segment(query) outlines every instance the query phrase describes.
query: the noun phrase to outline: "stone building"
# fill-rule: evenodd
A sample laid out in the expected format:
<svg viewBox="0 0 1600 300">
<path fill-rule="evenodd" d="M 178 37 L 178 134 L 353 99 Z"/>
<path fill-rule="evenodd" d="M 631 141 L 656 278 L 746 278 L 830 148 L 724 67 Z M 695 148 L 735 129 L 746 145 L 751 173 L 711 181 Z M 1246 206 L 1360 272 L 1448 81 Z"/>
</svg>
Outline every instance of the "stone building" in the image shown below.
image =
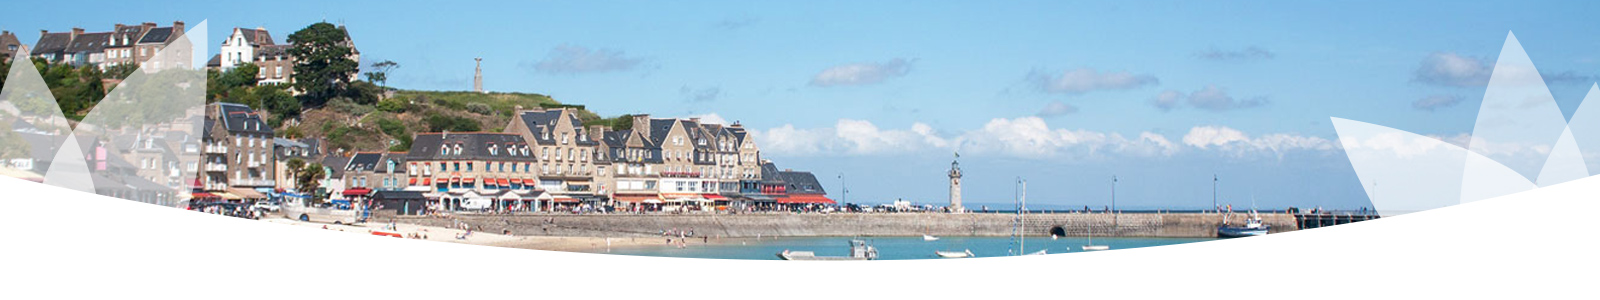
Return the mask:
<svg viewBox="0 0 1600 300">
<path fill-rule="evenodd" d="M 426 197 L 435 204 L 436 209 L 453 210 L 530 210 L 543 204 L 545 209 L 550 209 L 553 198 L 538 190 L 540 180 L 536 165 L 538 161 L 531 145 L 518 134 L 498 133 L 463 133 L 441 132 L 416 134 L 410 150 L 405 156 L 407 183 L 413 190 L 427 189 Z"/>
<path fill-rule="evenodd" d="M 273 129 L 268 126 L 260 114 L 246 106 L 232 103 L 216 103 L 208 105 L 205 129 L 202 140 L 204 145 L 201 176 L 202 190 L 222 193 L 227 193 L 247 199 L 265 197 L 264 192 L 270 192 L 275 186 L 275 162 L 273 158 Z"/>
<path fill-rule="evenodd" d="M 0 31 L 0 60 L 6 63 L 10 63 L 17 52 L 23 49 L 24 45 L 22 45 L 16 36 L 11 31 Z"/>
<path fill-rule="evenodd" d="M 42 58 L 51 63 L 61 63 L 77 66 L 97 66 L 103 69 L 116 65 L 136 63 L 148 70 L 157 70 L 167 68 L 188 68 L 193 56 L 189 49 L 180 49 L 171 52 L 159 61 L 154 62 L 148 61 L 167 46 L 181 38 L 185 28 L 184 21 L 175 21 L 170 27 L 160 27 L 155 23 L 146 22 L 139 25 L 114 24 L 111 32 L 87 32 L 82 28 L 74 28 L 67 32 L 51 32 L 41 29 L 41 36 L 30 53 L 35 58 Z"/>
<path fill-rule="evenodd" d="M 255 64 L 259 69 L 257 76 L 258 84 L 293 84 L 294 67 L 298 61 L 288 51 L 292 45 L 286 43 L 280 44 L 274 41 L 269 31 L 261 26 L 254 29 L 235 28 L 225 40 L 218 53 L 208 61 L 207 67 L 220 71 L 225 71 L 244 64 Z M 346 39 L 338 43 L 342 46 L 349 47 L 352 52 L 350 58 L 360 66 L 360 53 L 344 25 L 339 25 L 338 29 L 345 32 Z M 357 74 L 352 74 L 350 80 L 356 80 Z M 299 91 L 291 91 L 298 95 Z"/>
<path fill-rule="evenodd" d="M 558 201 L 574 201 L 587 200 L 592 203 L 597 202 L 595 177 L 597 172 L 595 164 L 598 147 L 601 141 L 593 139 L 576 115 L 576 110 L 565 108 L 549 109 L 535 108 L 537 109 L 519 111 L 505 128 L 505 132 L 519 135 L 524 141 L 529 141 L 539 179 L 538 187 L 547 192 Z"/>
</svg>

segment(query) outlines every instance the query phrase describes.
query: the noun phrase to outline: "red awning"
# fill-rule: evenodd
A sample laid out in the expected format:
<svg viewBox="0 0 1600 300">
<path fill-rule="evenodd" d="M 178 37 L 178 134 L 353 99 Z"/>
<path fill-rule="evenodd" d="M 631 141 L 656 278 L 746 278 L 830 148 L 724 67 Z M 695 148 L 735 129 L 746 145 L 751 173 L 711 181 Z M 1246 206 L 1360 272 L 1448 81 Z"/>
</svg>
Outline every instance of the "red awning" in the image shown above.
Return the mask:
<svg viewBox="0 0 1600 300">
<path fill-rule="evenodd" d="M 788 197 L 780 198 L 776 199 L 777 203 L 784 204 L 834 204 L 837 202 L 820 195 L 791 195 Z"/>
<path fill-rule="evenodd" d="M 460 182 L 463 180 L 459 177 L 451 177 L 450 180 L 452 182 Z"/>
<path fill-rule="evenodd" d="M 612 199 L 616 201 L 627 202 L 642 203 L 648 200 L 653 200 L 660 201 L 659 196 L 655 195 L 615 195 Z"/>
<path fill-rule="evenodd" d="M 365 196 L 371 193 L 371 190 L 367 188 L 355 188 L 344 190 L 342 194 L 345 196 Z"/>
<path fill-rule="evenodd" d="M 712 200 L 715 201 L 724 201 L 728 200 L 724 197 L 718 194 L 703 194 L 702 196 L 706 199 Z"/>
<path fill-rule="evenodd" d="M 411 178 L 408 185 L 412 185 L 413 186 L 417 185 L 418 179 L 416 178 Z"/>
<path fill-rule="evenodd" d="M 579 202 L 577 199 L 568 197 L 557 197 L 553 199 L 550 201 L 557 203 L 575 203 Z"/>
<path fill-rule="evenodd" d="M 510 180 L 503 178 L 497 180 L 498 184 L 498 185 L 505 186 L 509 185 Z"/>
<path fill-rule="evenodd" d="M 213 194 L 205 192 L 202 192 L 198 193 L 192 193 L 191 196 L 192 199 L 209 198 L 214 198 L 219 197 Z"/>
<path fill-rule="evenodd" d="M 431 185 L 432 183 L 432 178 L 423 178 L 422 181 L 422 185 L 426 186 L 427 185 Z"/>
</svg>

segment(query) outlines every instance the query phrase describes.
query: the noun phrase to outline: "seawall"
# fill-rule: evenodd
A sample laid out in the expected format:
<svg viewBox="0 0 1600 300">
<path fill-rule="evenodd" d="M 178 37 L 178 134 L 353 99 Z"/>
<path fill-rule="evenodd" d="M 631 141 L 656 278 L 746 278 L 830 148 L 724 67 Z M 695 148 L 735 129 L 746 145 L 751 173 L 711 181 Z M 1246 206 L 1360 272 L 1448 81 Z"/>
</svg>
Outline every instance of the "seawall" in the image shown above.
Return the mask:
<svg viewBox="0 0 1600 300">
<path fill-rule="evenodd" d="M 1014 215 L 989 213 L 945 214 L 941 213 L 848 213 L 844 214 L 770 214 L 598 215 L 546 214 L 510 215 L 483 215 L 467 214 L 448 217 L 378 216 L 369 222 L 388 222 L 391 218 L 398 222 L 432 226 L 452 227 L 463 221 L 478 230 L 498 233 L 508 229 L 515 235 L 616 237 L 621 236 L 659 236 L 661 230 L 694 230 L 697 236 L 744 237 L 769 236 L 918 236 L 924 234 L 939 236 L 1011 236 Z M 1094 236 L 1149 237 L 1215 237 L 1215 229 L 1222 221 L 1221 215 L 1213 213 L 1127 213 L 1114 215 L 1102 213 L 1043 213 L 1027 215 L 1025 234 L 1031 236 L 1048 236 L 1053 233 L 1068 236 L 1084 236 L 1092 229 Z M 1294 216 L 1289 214 L 1262 214 L 1263 223 L 1271 225 L 1271 233 L 1298 230 Z M 1235 214 L 1234 223 L 1242 221 L 1243 215 Z"/>
</svg>

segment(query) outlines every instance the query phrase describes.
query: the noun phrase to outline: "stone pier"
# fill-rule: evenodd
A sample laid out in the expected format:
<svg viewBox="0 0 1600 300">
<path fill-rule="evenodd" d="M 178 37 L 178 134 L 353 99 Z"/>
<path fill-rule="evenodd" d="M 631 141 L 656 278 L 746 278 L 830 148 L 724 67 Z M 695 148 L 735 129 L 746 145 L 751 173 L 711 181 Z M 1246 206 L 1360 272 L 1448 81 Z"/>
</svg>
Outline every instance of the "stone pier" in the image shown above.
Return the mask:
<svg viewBox="0 0 1600 300">
<path fill-rule="evenodd" d="M 479 230 L 498 233 L 509 229 L 516 235 L 578 236 L 657 236 L 661 230 L 694 230 L 696 235 L 728 237 L 781 236 L 793 237 L 816 236 L 918 236 L 925 234 L 940 236 L 1011 236 L 1014 215 L 990 213 L 947 214 L 943 213 L 844 213 L 840 214 L 738 214 L 631 215 L 625 214 L 600 215 L 542 214 L 512 215 L 492 215 L 462 214 L 447 218 L 429 217 L 376 217 L 369 222 L 386 222 L 393 218 L 398 222 L 447 227 L 463 222 L 473 225 Z M 1216 228 L 1222 221 L 1221 215 L 1214 213 L 1130 213 L 1121 214 L 1088 213 L 1041 213 L 1027 215 L 1025 234 L 1031 236 L 1085 236 L 1092 230 L 1095 236 L 1146 237 L 1215 237 Z M 1272 226 L 1271 233 L 1298 230 L 1295 217 L 1288 214 L 1260 214 L 1264 222 Z M 1244 215 L 1236 214 L 1233 222 L 1241 222 Z"/>
</svg>

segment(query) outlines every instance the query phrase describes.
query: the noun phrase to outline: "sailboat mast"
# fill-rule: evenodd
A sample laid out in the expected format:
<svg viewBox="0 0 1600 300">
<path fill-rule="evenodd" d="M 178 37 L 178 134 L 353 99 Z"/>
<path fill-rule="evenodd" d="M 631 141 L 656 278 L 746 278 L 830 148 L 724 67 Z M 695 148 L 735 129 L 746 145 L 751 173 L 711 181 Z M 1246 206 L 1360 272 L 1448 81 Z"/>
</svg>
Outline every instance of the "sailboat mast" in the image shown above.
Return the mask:
<svg viewBox="0 0 1600 300">
<path fill-rule="evenodd" d="M 1021 216 L 1019 226 L 1019 255 L 1026 254 L 1025 247 L 1026 234 L 1025 233 L 1025 217 L 1027 212 L 1026 205 L 1026 180 L 1022 180 L 1021 185 L 1021 193 L 1020 197 L 1021 205 L 1019 212 Z"/>
</svg>

